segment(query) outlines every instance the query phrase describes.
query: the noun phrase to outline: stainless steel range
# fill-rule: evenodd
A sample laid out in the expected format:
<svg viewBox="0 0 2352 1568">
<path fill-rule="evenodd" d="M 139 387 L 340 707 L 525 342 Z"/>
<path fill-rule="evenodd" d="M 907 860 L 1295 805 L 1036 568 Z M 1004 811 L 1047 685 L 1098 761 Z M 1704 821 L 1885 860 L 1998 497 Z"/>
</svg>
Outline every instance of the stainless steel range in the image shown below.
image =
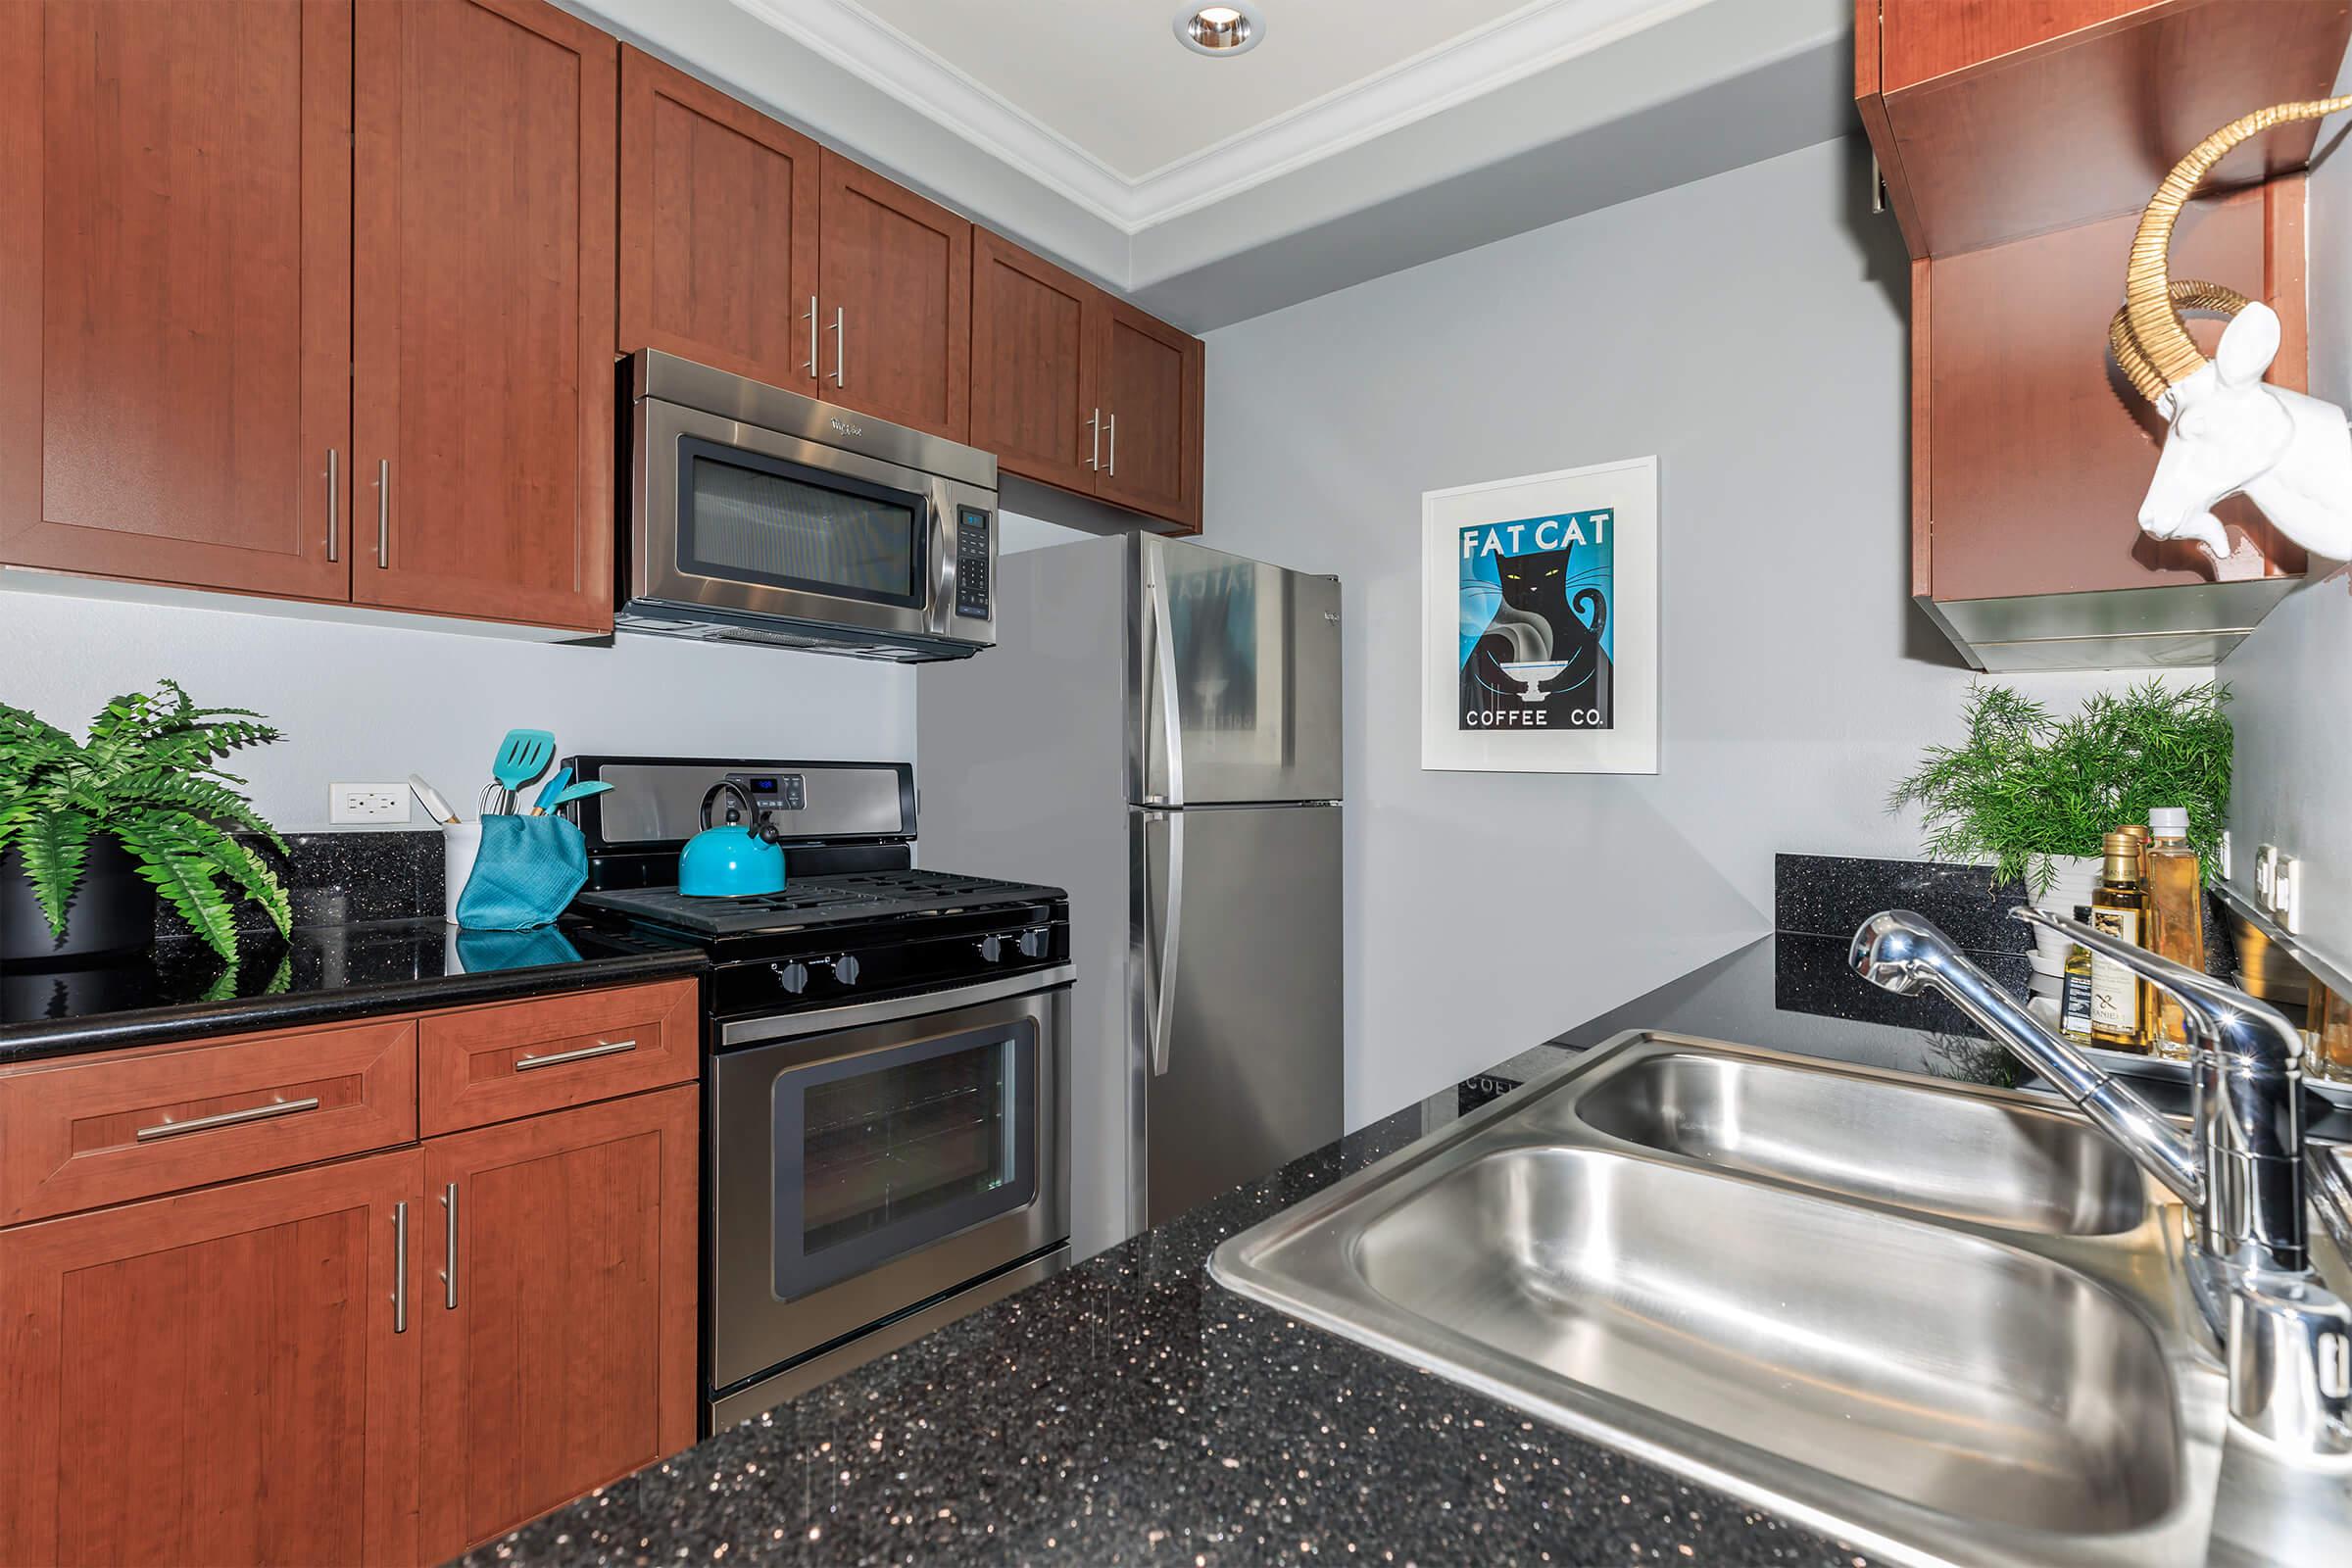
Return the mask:
<svg viewBox="0 0 2352 1568">
<path fill-rule="evenodd" d="M 1069 948 L 1066 896 L 1056 888 L 913 869 L 914 789 L 908 764 L 590 757 L 570 760 L 579 778 L 613 783 L 614 791 L 580 802 L 592 879 L 573 908 L 598 922 L 597 942 L 622 946 L 693 944 L 711 956 L 707 1001 L 704 1328 L 706 1409 L 712 1429 L 740 1420 L 1062 1267 L 1069 1238 Z M 778 786 L 757 793 L 786 846 L 791 882 L 782 894 L 733 899 L 685 898 L 674 889 L 676 855 L 711 786 L 731 777 Z"/>
</svg>

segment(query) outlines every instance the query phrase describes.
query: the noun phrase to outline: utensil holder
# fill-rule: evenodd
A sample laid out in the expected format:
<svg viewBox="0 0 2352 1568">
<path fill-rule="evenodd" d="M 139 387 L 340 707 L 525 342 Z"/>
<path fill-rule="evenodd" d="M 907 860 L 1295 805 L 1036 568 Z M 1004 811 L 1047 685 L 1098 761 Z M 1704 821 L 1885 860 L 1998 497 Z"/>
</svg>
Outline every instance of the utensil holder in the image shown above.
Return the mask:
<svg viewBox="0 0 2352 1568">
<path fill-rule="evenodd" d="M 479 854 L 482 835 L 482 824 L 478 820 L 443 825 L 445 889 L 444 915 L 446 924 L 459 926 L 458 906 Z"/>
</svg>

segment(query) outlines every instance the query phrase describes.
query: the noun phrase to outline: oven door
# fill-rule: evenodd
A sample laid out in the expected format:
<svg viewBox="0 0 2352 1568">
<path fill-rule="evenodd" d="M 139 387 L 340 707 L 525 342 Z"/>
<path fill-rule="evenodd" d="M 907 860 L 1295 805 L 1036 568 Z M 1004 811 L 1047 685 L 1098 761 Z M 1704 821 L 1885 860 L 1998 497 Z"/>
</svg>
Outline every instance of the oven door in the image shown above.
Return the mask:
<svg viewBox="0 0 2352 1568">
<path fill-rule="evenodd" d="M 1008 977 L 962 990 L 724 1024 L 712 1067 L 710 1166 L 712 1222 L 707 1275 L 711 1389 L 723 1391 L 1064 1241 L 1068 1238 L 1067 969 Z"/>
<path fill-rule="evenodd" d="M 772 619 L 893 637 L 993 642 L 993 610 L 983 593 L 959 606 L 957 559 L 984 546 L 994 495 L 949 479 L 654 398 L 637 400 L 627 588 L 630 602 L 746 621 Z"/>
</svg>

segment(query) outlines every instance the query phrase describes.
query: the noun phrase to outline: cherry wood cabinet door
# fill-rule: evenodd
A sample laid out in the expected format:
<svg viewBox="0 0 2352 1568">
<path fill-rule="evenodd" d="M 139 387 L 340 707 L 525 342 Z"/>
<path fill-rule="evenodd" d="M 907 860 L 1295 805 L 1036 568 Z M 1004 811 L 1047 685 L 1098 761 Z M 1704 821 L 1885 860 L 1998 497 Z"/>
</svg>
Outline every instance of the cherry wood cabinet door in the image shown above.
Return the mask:
<svg viewBox="0 0 2352 1568">
<path fill-rule="evenodd" d="M 818 145 L 726 94 L 635 49 L 623 47 L 620 66 L 619 353 L 655 348 L 806 394 L 815 389 L 817 355 Z"/>
<path fill-rule="evenodd" d="M 696 1438 L 698 1088 L 685 1086 L 429 1140 L 425 1146 L 430 1232 L 425 1296 L 418 1305 L 424 1360 L 423 1558 L 439 1561 L 693 1443 Z"/>
<path fill-rule="evenodd" d="M 1104 499 L 1158 516 L 1197 532 L 1200 527 L 1202 347 L 1200 341 L 1117 300 L 1106 298 L 1103 327 L 1098 339 L 1101 366 L 1098 396 L 1104 418 L 1103 460 L 1097 491 Z"/>
<path fill-rule="evenodd" d="M 967 220 L 825 149 L 821 157 L 819 270 L 820 333 L 818 396 L 891 420 L 963 442 L 969 429 L 972 226 Z"/>
<path fill-rule="evenodd" d="M 0 1408 L 8 1411 L 8 1462 L 0 1467 L 0 1562 L 303 1564 L 415 1562 L 420 1309 L 420 1152 L 413 1149 L 0 1231 Z M 406 1328 L 395 1301 L 402 1203 L 407 1204 Z"/>
<path fill-rule="evenodd" d="M 543 0 L 407 0 L 359 6 L 356 65 L 356 533 L 351 596 L 361 603 L 605 633 L 612 625 L 616 41 Z"/>
<path fill-rule="evenodd" d="M 1102 291 L 981 228 L 973 238 L 971 444 L 997 454 L 1001 468 L 1072 490 L 1093 493 L 1101 461 L 1094 356 L 1088 349 L 1108 301 Z"/>
<path fill-rule="evenodd" d="M 288 597 L 344 600 L 349 592 L 348 523 L 352 7 L 348 0 L 182 0 L 167 7 L 93 0 L 0 5 L 0 562 Z M 345 537 L 329 550 L 330 506 Z"/>
</svg>

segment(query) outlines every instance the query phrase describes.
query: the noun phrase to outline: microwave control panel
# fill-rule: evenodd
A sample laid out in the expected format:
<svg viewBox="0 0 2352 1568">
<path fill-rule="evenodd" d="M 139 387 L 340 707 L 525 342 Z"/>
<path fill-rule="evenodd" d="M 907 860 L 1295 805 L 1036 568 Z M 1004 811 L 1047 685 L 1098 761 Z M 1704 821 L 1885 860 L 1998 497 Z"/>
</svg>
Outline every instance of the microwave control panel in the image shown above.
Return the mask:
<svg viewBox="0 0 2352 1568">
<path fill-rule="evenodd" d="M 957 614 L 964 617 L 986 619 L 991 615 L 991 550 L 990 537 L 991 515 L 985 509 L 957 507 L 956 582 Z"/>
</svg>

